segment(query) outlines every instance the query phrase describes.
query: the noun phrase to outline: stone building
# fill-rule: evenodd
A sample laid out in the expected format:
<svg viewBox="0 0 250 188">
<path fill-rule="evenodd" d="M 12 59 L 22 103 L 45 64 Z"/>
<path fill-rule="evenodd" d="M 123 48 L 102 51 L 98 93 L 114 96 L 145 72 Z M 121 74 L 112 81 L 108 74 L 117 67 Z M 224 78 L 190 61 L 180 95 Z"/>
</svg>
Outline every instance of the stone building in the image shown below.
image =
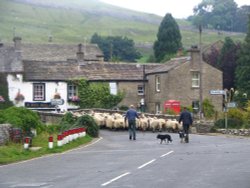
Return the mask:
<svg viewBox="0 0 250 188">
<path fill-rule="evenodd" d="M 181 105 L 189 106 L 194 104 L 194 108 L 199 100 L 199 80 L 200 76 L 199 63 L 199 49 L 190 49 L 191 56 L 174 59 L 163 64 L 155 63 L 148 63 L 144 64 L 119 62 L 115 63 L 107 62 L 103 62 L 103 54 L 96 44 L 65 45 L 55 44 L 29 44 L 21 43 L 21 38 L 16 37 L 14 40 L 14 46 L 2 44 L 0 47 L 0 74 L 6 74 L 6 78 L 8 85 L 9 99 L 17 106 L 24 106 L 31 109 L 42 110 L 54 110 L 56 106 L 52 104 L 53 96 L 58 93 L 63 102 L 57 106 L 62 110 L 74 109 L 78 107 L 68 101 L 75 95 L 77 95 L 77 88 L 68 81 L 74 79 L 85 79 L 91 82 L 104 82 L 109 84 L 111 93 L 115 94 L 119 91 L 125 92 L 125 98 L 119 105 L 129 106 L 131 104 L 142 104 L 146 107 L 146 111 L 154 113 L 159 112 L 163 112 L 163 105 L 165 100 L 173 99 L 181 101 Z M 208 90 L 215 89 L 222 89 L 222 73 L 218 70 L 203 62 L 202 75 L 203 98 L 209 98 L 217 109 L 221 109 L 222 100 L 222 96 L 211 96 Z M 16 97 L 21 94 L 21 100 L 17 101 Z"/>
<path fill-rule="evenodd" d="M 159 67 L 156 68 L 146 73 L 147 79 L 148 80 L 147 87 L 146 95 L 147 107 L 149 112 L 164 112 L 164 101 L 169 100 L 177 100 L 181 102 L 181 106 L 191 106 L 195 109 L 199 109 L 199 103 L 201 95 L 203 100 L 208 98 L 215 107 L 216 110 L 221 111 L 222 109 L 222 95 L 211 95 L 210 90 L 222 90 L 222 72 L 201 60 L 200 56 L 200 52 L 198 48 L 192 48 L 189 50 L 190 56 L 188 57 L 182 57 L 173 59 Z M 200 85 L 200 81 L 202 78 L 202 85 Z"/>
</svg>

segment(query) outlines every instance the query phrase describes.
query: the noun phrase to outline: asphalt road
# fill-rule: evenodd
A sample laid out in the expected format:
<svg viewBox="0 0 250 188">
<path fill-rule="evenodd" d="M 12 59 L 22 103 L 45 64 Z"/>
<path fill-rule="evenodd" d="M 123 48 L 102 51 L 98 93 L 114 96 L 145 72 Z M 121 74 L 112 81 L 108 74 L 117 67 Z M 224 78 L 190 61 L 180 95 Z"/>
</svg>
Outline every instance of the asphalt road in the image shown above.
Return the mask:
<svg viewBox="0 0 250 188">
<path fill-rule="evenodd" d="M 147 133 L 137 132 L 137 141 L 129 141 L 127 131 L 110 131 L 102 130 L 99 139 L 88 145 L 62 154 L 52 155 L 32 160 L 14 164 L 0 166 L 0 188 L 72 188 L 98 188 L 102 187 L 113 188 L 205 188 L 250 188 L 250 139 L 246 138 L 222 136 L 190 135 L 190 143 L 186 144 L 180 142 L 177 134 L 170 133 L 174 142 L 167 144 L 161 144 L 156 138 L 157 133 L 145 132 Z"/>
</svg>

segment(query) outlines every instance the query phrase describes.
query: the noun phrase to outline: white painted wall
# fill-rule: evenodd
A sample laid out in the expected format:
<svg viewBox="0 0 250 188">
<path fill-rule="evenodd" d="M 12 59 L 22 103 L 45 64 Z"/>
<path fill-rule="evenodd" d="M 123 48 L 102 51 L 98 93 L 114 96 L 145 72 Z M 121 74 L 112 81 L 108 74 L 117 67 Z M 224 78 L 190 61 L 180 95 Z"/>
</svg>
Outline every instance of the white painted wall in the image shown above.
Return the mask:
<svg viewBox="0 0 250 188">
<path fill-rule="evenodd" d="M 8 86 L 9 94 L 9 100 L 13 102 L 16 106 L 24 106 L 24 102 L 50 102 L 56 92 L 60 94 L 61 98 L 61 99 L 65 100 L 63 105 L 59 105 L 60 110 L 62 111 L 66 111 L 70 108 L 77 108 L 77 106 L 72 105 L 67 102 L 67 83 L 65 82 L 39 82 L 45 84 L 45 93 L 46 91 L 45 101 L 33 101 L 33 83 L 39 83 L 37 82 L 23 82 L 23 75 L 21 74 L 16 75 L 10 74 L 7 77 Z M 23 94 L 25 98 L 24 101 L 16 103 L 15 98 L 19 90 L 21 94 Z"/>
</svg>

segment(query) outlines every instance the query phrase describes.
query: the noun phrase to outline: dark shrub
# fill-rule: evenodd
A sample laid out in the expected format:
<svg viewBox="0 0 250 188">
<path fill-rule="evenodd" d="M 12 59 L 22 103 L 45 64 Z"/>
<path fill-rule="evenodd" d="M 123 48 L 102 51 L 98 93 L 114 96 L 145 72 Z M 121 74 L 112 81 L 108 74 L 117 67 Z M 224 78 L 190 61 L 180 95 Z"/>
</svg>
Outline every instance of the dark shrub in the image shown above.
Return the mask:
<svg viewBox="0 0 250 188">
<path fill-rule="evenodd" d="M 78 118 L 76 123 L 75 126 L 78 127 L 85 127 L 86 129 L 86 133 L 91 136 L 94 137 L 98 137 L 99 135 L 99 128 L 95 121 L 94 121 L 93 117 L 92 117 L 88 115 L 84 115 Z"/>
<path fill-rule="evenodd" d="M 74 127 L 76 125 L 74 125 L 77 119 L 78 118 L 74 117 L 72 113 L 68 112 L 63 116 L 62 120 L 61 118 L 60 127 L 60 131 L 62 132 L 70 129 Z"/>
</svg>

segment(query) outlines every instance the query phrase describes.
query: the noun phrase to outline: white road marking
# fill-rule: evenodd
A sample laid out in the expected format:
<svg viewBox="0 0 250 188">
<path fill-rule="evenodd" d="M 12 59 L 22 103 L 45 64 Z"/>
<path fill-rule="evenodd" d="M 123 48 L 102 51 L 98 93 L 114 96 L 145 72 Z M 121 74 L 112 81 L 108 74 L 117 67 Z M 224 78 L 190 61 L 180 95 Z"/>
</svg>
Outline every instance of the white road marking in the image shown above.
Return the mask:
<svg viewBox="0 0 250 188">
<path fill-rule="evenodd" d="M 154 159 L 138 167 L 138 169 L 140 169 L 154 162 L 156 159 Z"/>
<path fill-rule="evenodd" d="M 161 158 L 166 156 L 174 152 L 175 151 L 171 151 L 167 153 L 160 156 Z"/>
<path fill-rule="evenodd" d="M 105 183 L 101 184 L 101 186 L 105 186 L 123 177 L 130 174 L 130 172 L 126 172 L 128 173 L 125 173 L 121 175 L 116 177 L 117 178 L 112 179 L 109 181 Z"/>
</svg>

